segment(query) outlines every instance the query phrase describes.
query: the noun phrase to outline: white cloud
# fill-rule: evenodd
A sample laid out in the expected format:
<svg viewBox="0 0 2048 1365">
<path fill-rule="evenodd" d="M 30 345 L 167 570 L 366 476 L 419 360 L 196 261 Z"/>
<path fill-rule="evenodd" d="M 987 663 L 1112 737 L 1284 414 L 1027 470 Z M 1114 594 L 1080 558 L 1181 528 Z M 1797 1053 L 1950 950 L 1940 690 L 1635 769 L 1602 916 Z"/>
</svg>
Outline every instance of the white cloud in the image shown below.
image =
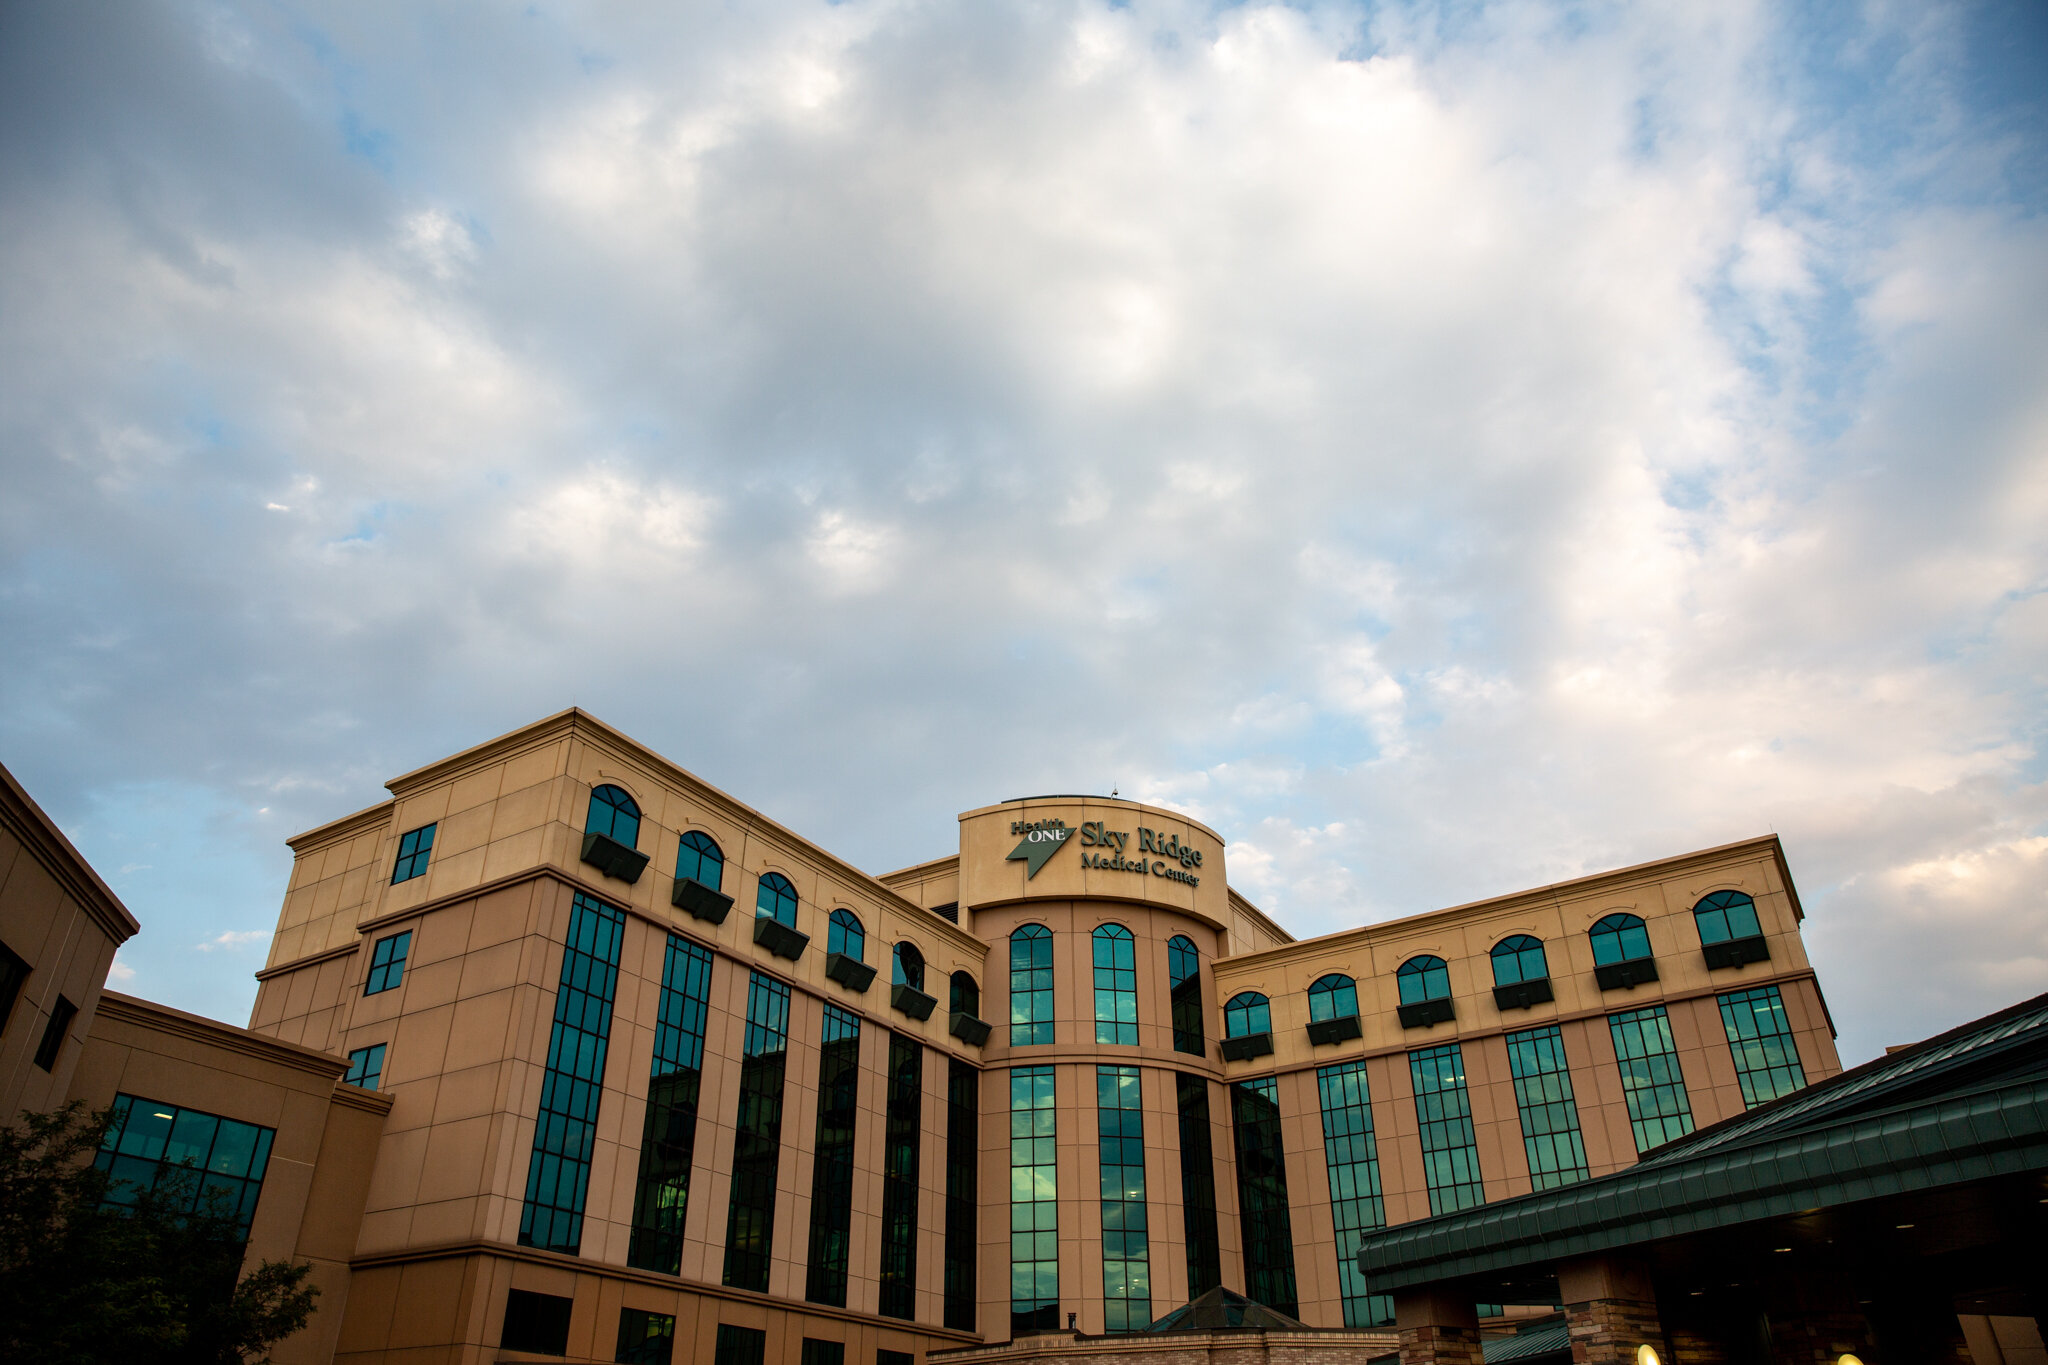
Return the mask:
<svg viewBox="0 0 2048 1365">
<path fill-rule="evenodd" d="M 244 930 L 240 931 L 224 931 L 207 940 L 194 945 L 201 952 L 232 951 L 267 943 L 272 936 L 272 930 Z"/>
<path fill-rule="evenodd" d="M 1108 788 L 1185 807 L 1232 837 L 1231 876 L 1303 933 L 1419 910 L 1778 828 L 1806 895 L 1810 937 L 1851 1057 L 2048 983 L 2038 950 L 2043 684 L 2048 672 L 2048 237 L 2004 108 L 1982 110 L 1954 11 L 1836 13 L 1803 40 L 1769 7 L 1131 5 L 612 7 L 571 14 L 143 7 L 126 27 L 53 11 L 0 52 L 0 278 L 1 629 L 35 646 L 0 686 L 0 727 L 52 809 L 155 779 L 203 790 L 274 837 L 377 798 L 381 779 L 574 700 L 846 854 L 880 869 L 941 852 L 955 811 L 1022 791 Z M 192 856 L 167 840 L 122 894 L 162 905 Z M 2007 922 L 1934 951 L 1943 914 L 1985 923 Z M 167 940 L 228 947 L 200 918 Z"/>
</svg>

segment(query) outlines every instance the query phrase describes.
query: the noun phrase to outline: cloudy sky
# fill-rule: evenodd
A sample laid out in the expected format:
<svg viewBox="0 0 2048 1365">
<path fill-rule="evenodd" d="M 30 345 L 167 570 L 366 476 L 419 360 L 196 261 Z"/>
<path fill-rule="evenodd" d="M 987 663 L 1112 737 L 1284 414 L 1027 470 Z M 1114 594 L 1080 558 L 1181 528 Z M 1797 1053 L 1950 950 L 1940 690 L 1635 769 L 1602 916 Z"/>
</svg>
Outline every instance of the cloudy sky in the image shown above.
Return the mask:
<svg viewBox="0 0 2048 1365">
<path fill-rule="evenodd" d="M 234 1021 L 245 1018 L 297 831 L 382 799 L 385 778 L 574 703 L 877 872 L 950 851 L 956 811 L 1027 792 L 1111 790 L 1190 810 L 1227 836 L 1232 882 L 1304 937 L 1776 830 L 1810 911 L 1806 933 L 1852 1062 L 2048 987 L 2048 25 L 2038 3 L 1036 3 L 456 4 L 10 3 L 0 12 L 0 754 L 145 922 L 116 969 L 123 988 Z"/>
</svg>

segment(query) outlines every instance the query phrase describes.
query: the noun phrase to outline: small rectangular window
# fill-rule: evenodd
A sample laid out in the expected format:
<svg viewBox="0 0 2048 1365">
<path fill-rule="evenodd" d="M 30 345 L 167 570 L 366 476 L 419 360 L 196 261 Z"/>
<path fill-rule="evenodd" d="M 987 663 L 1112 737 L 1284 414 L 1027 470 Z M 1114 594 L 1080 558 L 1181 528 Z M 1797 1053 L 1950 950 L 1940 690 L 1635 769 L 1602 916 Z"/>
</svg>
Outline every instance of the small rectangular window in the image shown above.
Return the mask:
<svg viewBox="0 0 2048 1365">
<path fill-rule="evenodd" d="M 382 1043 L 354 1050 L 349 1053 L 350 1065 L 344 1079 L 346 1083 L 370 1090 L 378 1090 L 384 1064 L 386 1045 Z"/>
<path fill-rule="evenodd" d="M 728 1324 L 719 1324 L 715 1340 L 714 1365 L 765 1365 L 765 1331 Z"/>
<path fill-rule="evenodd" d="M 675 1320 L 673 1315 L 629 1308 L 621 1309 L 615 1360 L 623 1365 L 670 1365 L 673 1352 Z"/>
<path fill-rule="evenodd" d="M 802 1341 L 799 1365 L 845 1365 L 845 1343 L 805 1337 Z"/>
<path fill-rule="evenodd" d="M 876 1365 L 915 1365 L 915 1358 L 913 1353 L 882 1348 L 878 1348 L 876 1355 Z"/>
<path fill-rule="evenodd" d="M 410 930 L 377 941 L 374 947 L 364 992 L 366 996 L 394 989 L 400 984 L 409 949 L 411 934 Z"/>
<path fill-rule="evenodd" d="M 513 1289 L 508 1292 L 500 1346 L 504 1350 L 561 1356 L 566 1355 L 572 1304 L 572 1298 Z"/>
<path fill-rule="evenodd" d="M 0 942 L 0 1034 L 4 1031 L 20 992 L 30 976 L 31 970 L 30 965 L 4 944 Z"/>
<path fill-rule="evenodd" d="M 423 875 L 426 871 L 437 825 L 429 824 L 404 834 L 401 838 L 392 879 L 394 885 Z"/>
<path fill-rule="evenodd" d="M 77 1007 L 65 997 L 58 995 L 33 1060 L 37 1066 L 47 1072 L 53 1070 L 71 1024 L 77 1013 Z"/>
</svg>

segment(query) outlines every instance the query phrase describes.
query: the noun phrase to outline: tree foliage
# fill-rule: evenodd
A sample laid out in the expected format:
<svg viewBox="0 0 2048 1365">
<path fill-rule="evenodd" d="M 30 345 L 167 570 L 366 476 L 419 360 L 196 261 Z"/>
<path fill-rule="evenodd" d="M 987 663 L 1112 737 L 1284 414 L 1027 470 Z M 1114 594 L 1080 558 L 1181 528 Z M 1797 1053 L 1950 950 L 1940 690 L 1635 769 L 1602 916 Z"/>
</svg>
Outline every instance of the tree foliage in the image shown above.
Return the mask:
<svg viewBox="0 0 2048 1365">
<path fill-rule="evenodd" d="M 303 1284 L 311 1266 L 268 1261 L 240 1276 L 245 1249 L 238 1225 L 213 1206 L 191 1212 L 191 1188 L 173 1179 L 117 1208 L 104 1205 L 109 1179 L 91 1163 L 112 1113 L 89 1113 L 75 1102 L 49 1114 L 24 1114 L 19 1124 L 0 1129 L 0 1360 L 71 1365 L 268 1365 L 270 1347 L 306 1324 L 318 1289 Z"/>
</svg>

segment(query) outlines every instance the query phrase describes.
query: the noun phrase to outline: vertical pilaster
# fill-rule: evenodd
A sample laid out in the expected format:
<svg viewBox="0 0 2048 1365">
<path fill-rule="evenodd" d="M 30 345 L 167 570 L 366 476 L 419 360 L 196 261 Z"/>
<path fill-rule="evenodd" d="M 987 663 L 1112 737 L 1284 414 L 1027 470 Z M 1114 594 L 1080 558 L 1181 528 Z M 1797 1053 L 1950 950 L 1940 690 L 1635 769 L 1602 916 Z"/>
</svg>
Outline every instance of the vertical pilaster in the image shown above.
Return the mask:
<svg viewBox="0 0 2048 1365">
<path fill-rule="evenodd" d="M 1561 1264 L 1558 1269 L 1559 1288 L 1566 1306 L 1574 1365 L 1634 1365 L 1640 1345 L 1650 1345 L 1662 1360 L 1671 1354 L 1663 1333 L 1654 1289 L 1645 1266 L 1622 1257 L 1594 1257 Z"/>
</svg>

